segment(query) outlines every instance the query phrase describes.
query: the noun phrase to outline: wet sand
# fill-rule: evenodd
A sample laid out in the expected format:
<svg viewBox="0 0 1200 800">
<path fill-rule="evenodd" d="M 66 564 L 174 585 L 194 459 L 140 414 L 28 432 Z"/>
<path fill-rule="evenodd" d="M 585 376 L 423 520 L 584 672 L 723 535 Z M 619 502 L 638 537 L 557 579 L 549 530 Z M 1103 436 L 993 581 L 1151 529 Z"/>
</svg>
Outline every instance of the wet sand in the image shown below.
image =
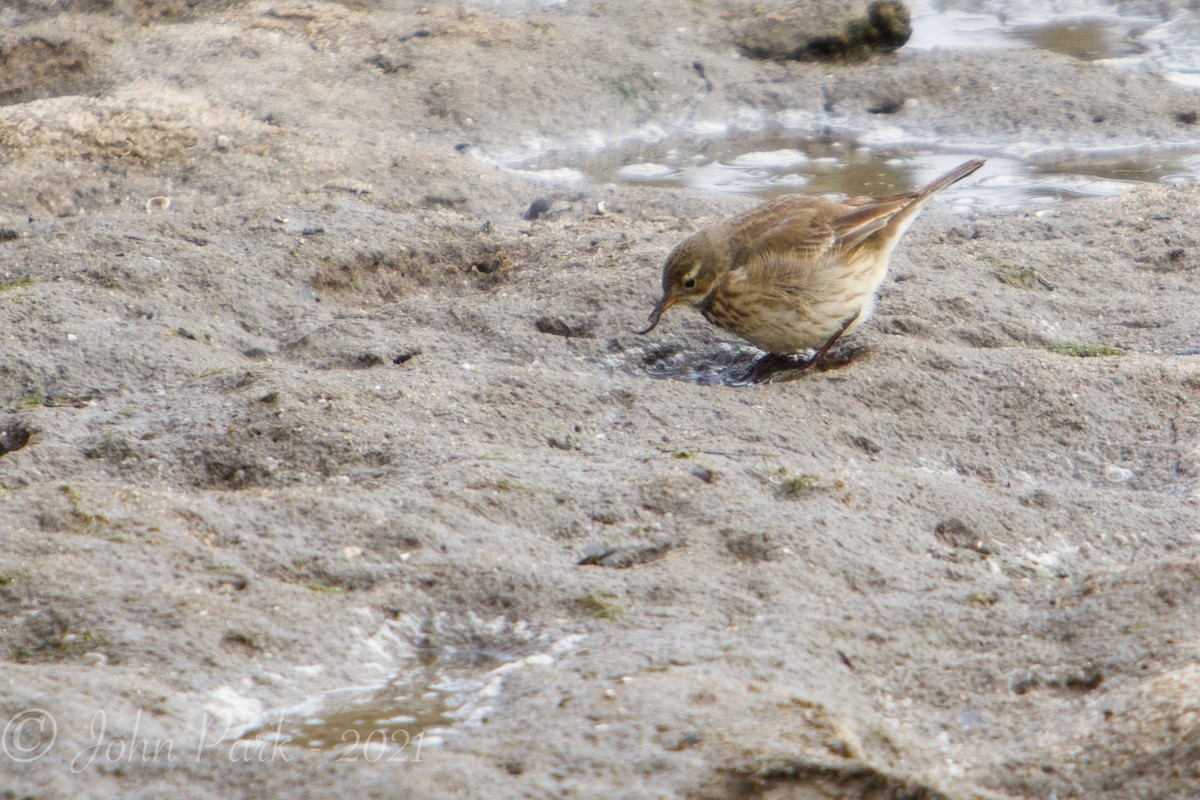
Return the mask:
<svg viewBox="0 0 1200 800">
<path fill-rule="evenodd" d="M 1197 267 L 1200 262 L 1200 196 L 1194 187 L 1147 186 L 1121 196 L 1026 208 L 974 208 L 968 182 L 934 199 L 897 251 L 874 318 L 852 338 L 853 360 L 792 382 L 744 390 L 652 377 L 653 371 L 753 356 L 696 315 L 674 311 L 649 338 L 635 335 L 656 298 L 663 257 L 698 226 L 753 206 L 754 198 L 641 185 L 540 182 L 496 164 L 497 155 L 629 134 L 647 126 L 694 129 L 785 112 L 868 132 L 890 125 L 974 155 L 972 143 L 1131 148 L 1196 139 L 1200 97 L 1158 76 L 1039 50 L 911 50 L 847 65 L 752 60 L 733 45 L 749 3 L 396 3 L 144 2 L 28 3 L 0 13 L 8 64 L 0 110 L 0 547 L 2 796 L 709 797 L 1184 797 L 1194 784 L 1200 453 Z M 268 729 L 283 709 L 316 719 L 312 698 L 410 675 L 466 682 L 461 722 L 426 746 L 392 737 L 387 751 L 252 745 L 233 734 Z M 551 201 L 548 214 L 522 219 L 536 198 Z"/>
</svg>

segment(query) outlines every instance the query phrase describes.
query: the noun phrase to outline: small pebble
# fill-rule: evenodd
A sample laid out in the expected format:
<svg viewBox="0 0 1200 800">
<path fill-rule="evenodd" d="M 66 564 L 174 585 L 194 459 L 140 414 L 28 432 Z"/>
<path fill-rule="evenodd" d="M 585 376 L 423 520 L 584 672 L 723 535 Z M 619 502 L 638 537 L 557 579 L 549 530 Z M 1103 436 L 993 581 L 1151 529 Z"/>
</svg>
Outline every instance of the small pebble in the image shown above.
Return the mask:
<svg viewBox="0 0 1200 800">
<path fill-rule="evenodd" d="M 1112 483 L 1126 483 L 1134 476 L 1131 470 L 1114 465 L 1108 465 L 1105 469 L 1105 479 Z"/>
</svg>

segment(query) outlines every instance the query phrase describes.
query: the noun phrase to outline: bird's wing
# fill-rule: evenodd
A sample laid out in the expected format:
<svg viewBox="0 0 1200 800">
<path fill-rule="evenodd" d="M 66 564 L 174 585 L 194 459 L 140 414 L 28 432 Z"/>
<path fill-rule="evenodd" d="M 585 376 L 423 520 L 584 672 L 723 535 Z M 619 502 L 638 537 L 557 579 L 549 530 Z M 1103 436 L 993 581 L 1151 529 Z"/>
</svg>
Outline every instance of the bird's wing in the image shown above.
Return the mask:
<svg viewBox="0 0 1200 800">
<path fill-rule="evenodd" d="M 753 220 L 748 222 L 744 231 L 745 254 L 790 253 L 800 257 L 818 259 L 837 245 L 837 233 L 833 223 L 843 206 L 820 198 L 806 197 L 785 197 L 774 201 L 759 209 Z"/>
<path fill-rule="evenodd" d="M 815 290 L 814 280 L 821 283 L 826 266 L 837 252 L 838 235 L 834 225 L 836 218 L 848 209 L 845 205 L 810 196 L 789 196 L 770 201 L 739 220 L 733 234 L 741 241 L 725 280 L 726 290 L 758 293 L 760 303 L 795 303 Z"/>
<path fill-rule="evenodd" d="M 746 219 L 740 232 L 745 244 L 727 278 L 731 286 L 745 284 L 780 302 L 790 302 L 822 294 L 826 283 L 838 280 L 838 268 L 850 268 L 844 255 L 868 241 L 873 234 L 883 230 L 895 216 L 914 201 L 914 195 L 907 194 L 878 199 L 860 198 L 839 202 L 804 196 L 780 198 L 758 209 L 755 217 Z"/>
<path fill-rule="evenodd" d="M 881 198 L 856 198 L 843 202 L 835 202 L 813 197 L 785 197 L 764 206 L 755 217 L 745 223 L 743 233 L 747 254 L 786 253 L 802 258 L 819 259 L 837 252 L 847 252 L 861 245 L 874 234 L 885 229 L 898 214 L 920 198 L 916 192 Z"/>
</svg>

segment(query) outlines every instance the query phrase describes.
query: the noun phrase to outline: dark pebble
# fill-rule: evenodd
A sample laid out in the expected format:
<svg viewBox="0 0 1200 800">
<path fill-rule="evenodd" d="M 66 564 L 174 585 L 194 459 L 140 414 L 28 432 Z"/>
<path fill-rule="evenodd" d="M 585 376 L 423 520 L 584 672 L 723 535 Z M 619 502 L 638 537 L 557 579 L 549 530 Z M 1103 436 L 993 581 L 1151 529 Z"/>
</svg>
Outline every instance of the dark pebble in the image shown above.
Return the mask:
<svg viewBox="0 0 1200 800">
<path fill-rule="evenodd" d="M 392 360 L 393 365 L 402 365 L 422 352 L 418 348 L 417 350 L 413 350 L 402 353 L 396 356 Z"/>
<path fill-rule="evenodd" d="M 535 220 L 547 214 L 552 209 L 553 201 L 544 197 L 539 197 L 532 202 L 524 214 L 523 219 L 529 221 Z"/>
<path fill-rule="evenodd" d="M 17 422 L 8 425 L 0 429 L 0 455 L 18 450 L 28 445 L 31 435 L 31 431 L 21 423 Z"/>
</svg>

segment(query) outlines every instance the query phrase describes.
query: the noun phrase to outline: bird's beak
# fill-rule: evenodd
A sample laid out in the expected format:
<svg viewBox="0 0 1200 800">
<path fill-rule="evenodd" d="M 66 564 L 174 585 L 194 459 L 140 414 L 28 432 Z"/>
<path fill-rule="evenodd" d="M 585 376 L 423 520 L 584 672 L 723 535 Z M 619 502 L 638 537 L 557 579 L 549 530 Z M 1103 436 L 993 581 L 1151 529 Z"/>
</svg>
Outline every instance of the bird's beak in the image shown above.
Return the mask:
<svg viewBox="0 0 1200 800">
<path fill-rule="evenodd" d="M 648 319 L 648 324 L 646 328 L 638 332 L 640 336 L 647 334 L 653 330 L 657 325 L 663 313 L 669 308 L 676 303 L 677 298 L 673 297 L 664 296 L 651 312 Z"/>
</svg>

